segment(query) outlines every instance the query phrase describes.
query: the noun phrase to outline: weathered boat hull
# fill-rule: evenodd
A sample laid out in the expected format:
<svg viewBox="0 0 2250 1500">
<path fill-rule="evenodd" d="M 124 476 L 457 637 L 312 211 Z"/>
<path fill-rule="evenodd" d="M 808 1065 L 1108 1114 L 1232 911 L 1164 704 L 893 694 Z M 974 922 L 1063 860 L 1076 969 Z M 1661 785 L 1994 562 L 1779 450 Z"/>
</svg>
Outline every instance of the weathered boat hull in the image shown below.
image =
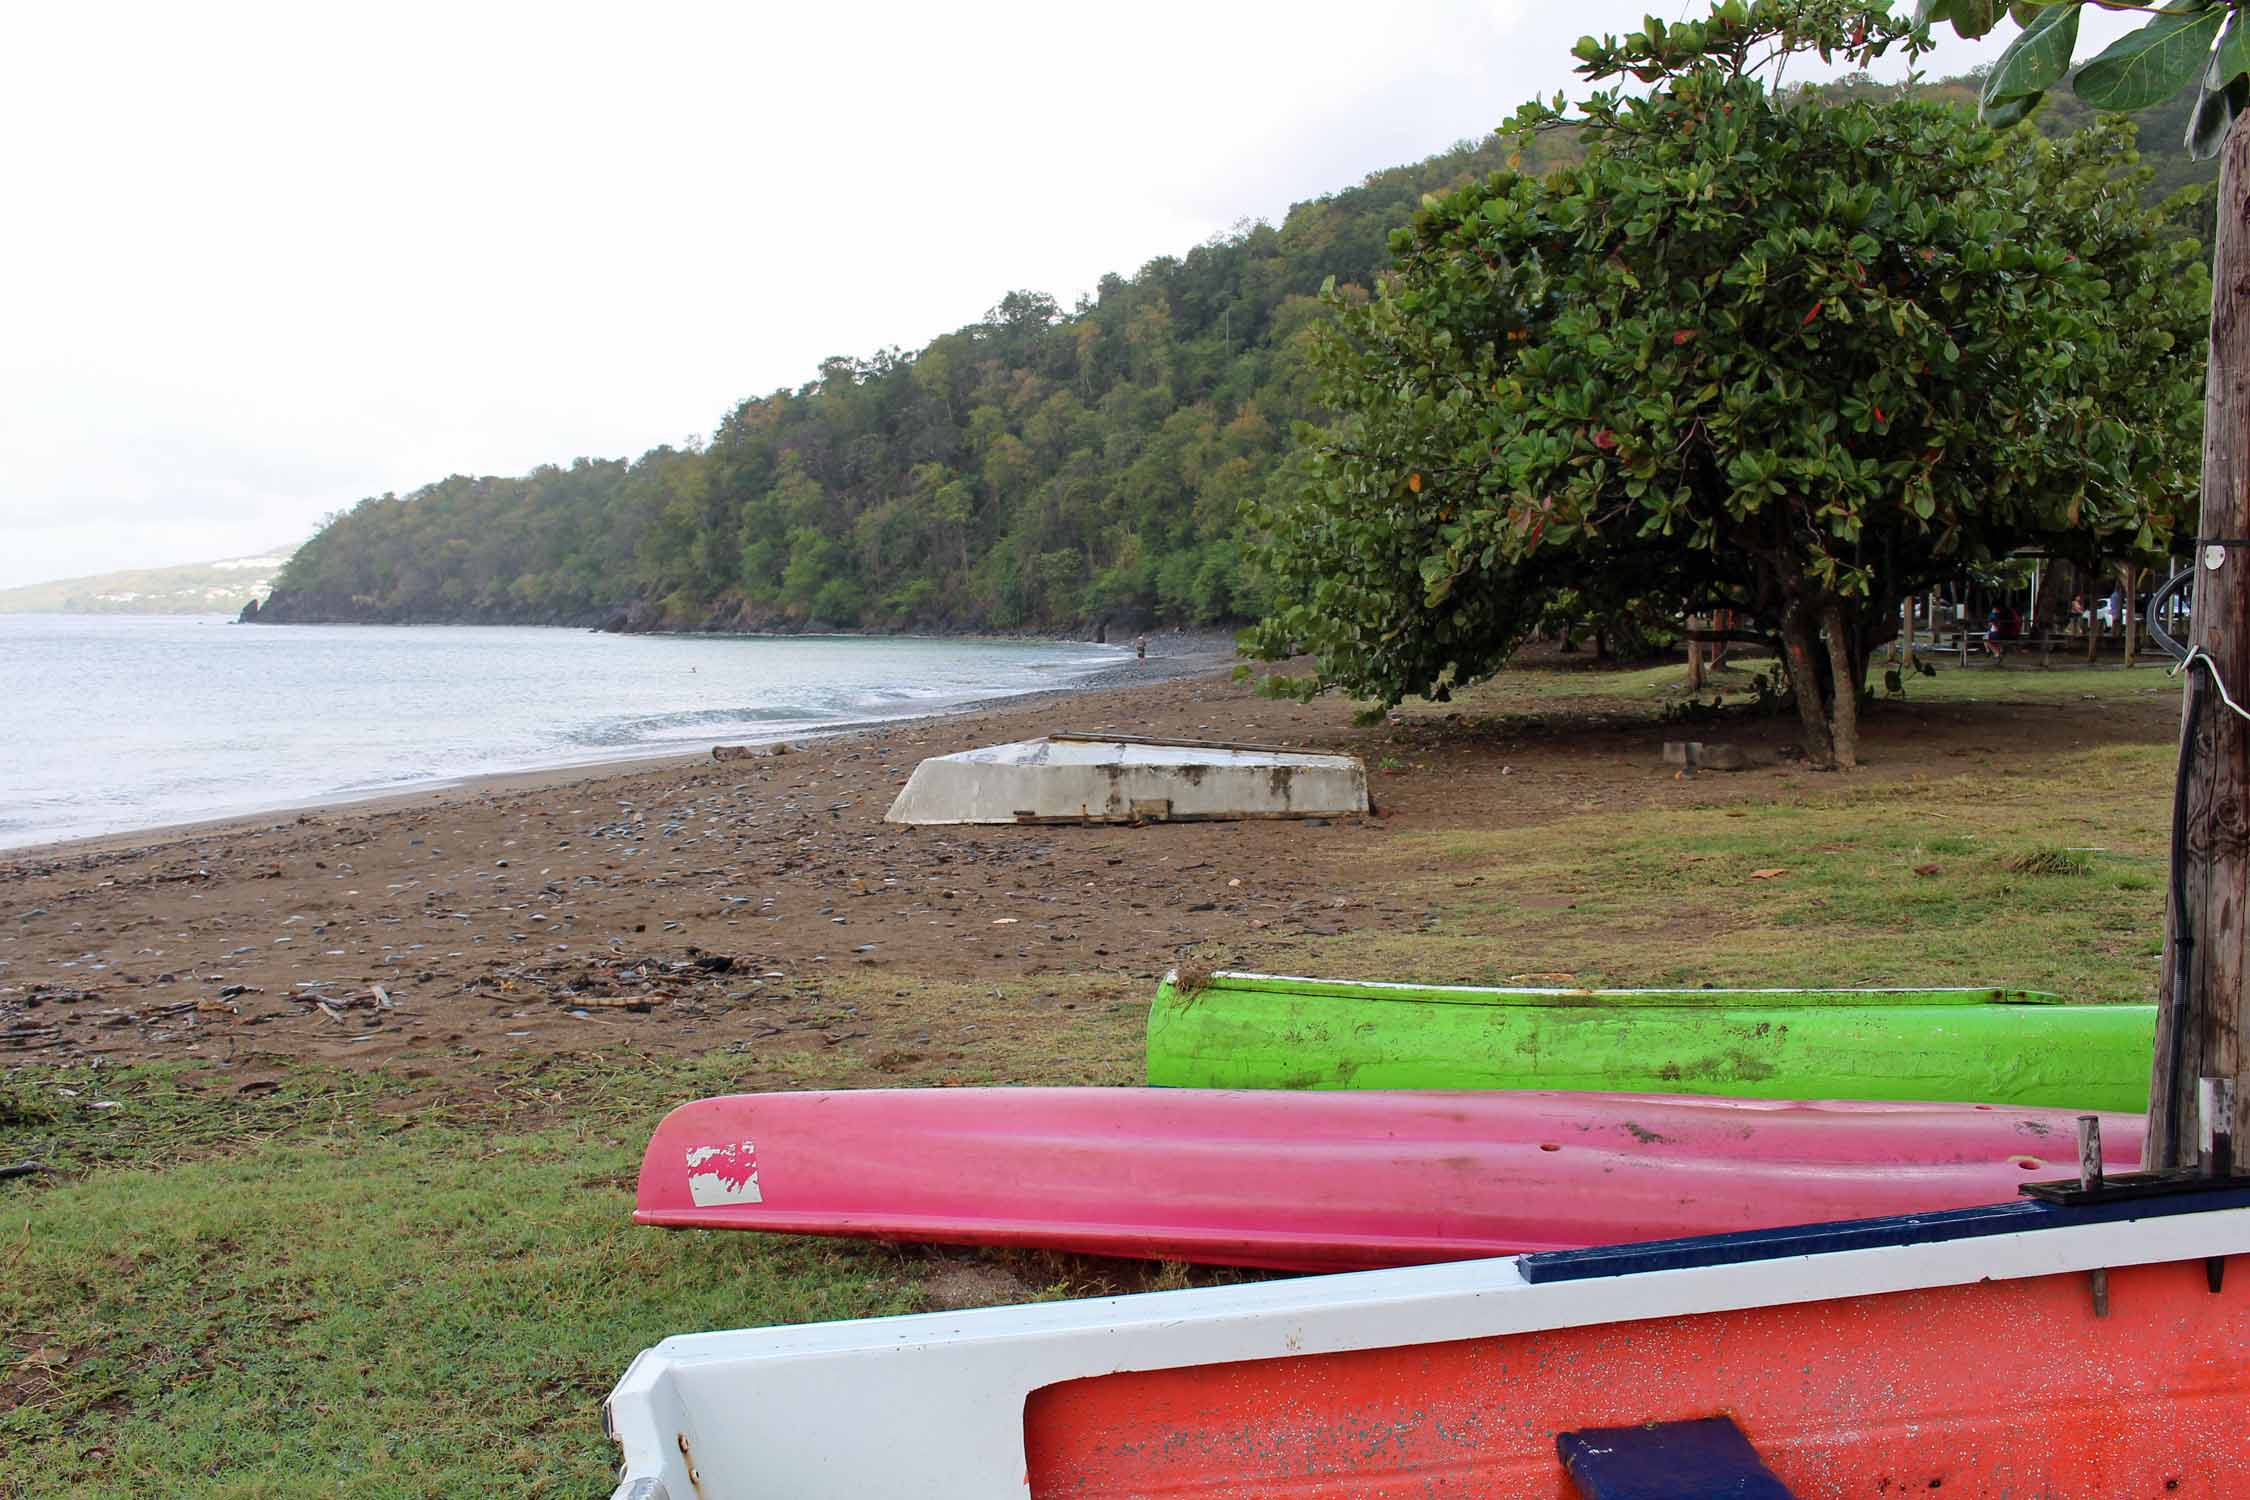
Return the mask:
<svg viewBox="0 0 2250 1500">
<path fill-rule="evenodd" d="M 1364 765 L 1355 758 L 1275 749 L 1069 736 L 986 747 L 921 761 L 886 813 L 886 821 L 910 824 L 975 824 L 1193 821 L 1354 815 L 1369 811 Z"/>
<path fill-rule="evenodd" d="M 1314 1092 L 1064 1088 L 755 1093 L 702 1099 L 670 1112 L 644 1153 L 635 1218 L 643 1224 L 1004 1246 L 1302 1270 L 1360 1269 L 2006 1201 L 2030 1177 L 2076 1170 L 2075 1117 L 2067 1112 L 1946 1103 L 1778 1102 L 1624 1094 Z M 2137 1166 L 2144 1123 L 2139 1116 L 2106 1117 L 2102 1137 L 2112 1171 Z"/>
<path fill-rule="evenodd" d="M 1989 1500 L 2105 1500 L 2118 1496 L 2237 1500 L 2250 1485 L 2250 1192 L 2234 1190 L 2187 1214 L 2135 1206 L 2079 1212 L 2024 1205 L 1774 1237 L 1762 1251 L 1736 1235 L 1650 1247 L 1636 1262 L 1535 1256 L 1133 1297 L 671 1338 L 640 1355 L 609 1399 L 609 1422 L 626 1455 L 619 1500 L 911 1494 L 937 1500 L 1192 1495 L 1244 1500 L 1573 1495 L 1556 1452 L 1560 1433 L 1728 1415 L 1802 1500 L 1912 1493 Z M 2107 1316 L 2097 1312 L 2088 1272 L 2106 1273 Z"/>
<path fill-rule="evenodd" d="M 1187 992 L 1168 978 L 1151 1008 L 1146 1034 L 1149 1083 L 1202 1088 L 1553 1089 L 1701 1094 L 1755 1098 L 1942 1100 L 2124 1112 L 2145 1111 L 2154 1031 L 2154 1006 L 2065 1004 L 2036 992 L 1987 988 L 1915 990 L 1560 990 L 1382 984 L 1221 973 Z"/>
</svg>

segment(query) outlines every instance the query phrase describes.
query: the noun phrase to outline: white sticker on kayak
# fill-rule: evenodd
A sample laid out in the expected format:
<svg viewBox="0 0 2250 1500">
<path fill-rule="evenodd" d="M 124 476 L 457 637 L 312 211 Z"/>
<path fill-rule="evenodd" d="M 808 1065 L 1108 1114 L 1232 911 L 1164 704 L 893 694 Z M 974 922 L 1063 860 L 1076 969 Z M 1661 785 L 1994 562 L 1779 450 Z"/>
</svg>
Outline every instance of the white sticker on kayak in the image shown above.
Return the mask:
<svg viewBox="0 0 2250 1500">
<path fill-rule="evenodd" d="M 691 1200 L 697 1208 L 762 1202 L 754 1142 L 746 1140 L 737 1145 L 731 1144 L 692 1148 L 686 1152 L 686 1165 L 691 1169 L 688 1183 Z"/>
</svg>

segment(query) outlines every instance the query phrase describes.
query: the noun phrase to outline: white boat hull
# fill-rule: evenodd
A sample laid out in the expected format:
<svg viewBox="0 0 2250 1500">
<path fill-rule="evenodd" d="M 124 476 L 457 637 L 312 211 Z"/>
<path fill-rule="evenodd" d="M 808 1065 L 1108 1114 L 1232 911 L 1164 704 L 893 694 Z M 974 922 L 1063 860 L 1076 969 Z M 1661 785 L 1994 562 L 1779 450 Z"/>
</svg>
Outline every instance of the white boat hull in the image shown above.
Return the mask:
<svg viewBox="0 0 2250 1500">
<path fill-rule="evenodd" d="M 885 816 L 889 822 L 911 824 L 1113 823 L 1351 816 L 1369 811 L 1365 768 L 1356 758 L 1281 750 L 1059 737 L 982 748 L 922 761 Z"/>
</svg>

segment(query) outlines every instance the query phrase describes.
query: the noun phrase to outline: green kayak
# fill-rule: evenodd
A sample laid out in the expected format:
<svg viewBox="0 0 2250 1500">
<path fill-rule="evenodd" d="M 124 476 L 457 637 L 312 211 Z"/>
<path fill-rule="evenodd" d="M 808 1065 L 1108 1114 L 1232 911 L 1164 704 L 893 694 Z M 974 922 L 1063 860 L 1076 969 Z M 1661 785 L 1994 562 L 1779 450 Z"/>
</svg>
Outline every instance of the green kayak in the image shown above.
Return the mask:
<svg viewBox="0 0 2250 1500">
<path fill-rule="evenodd" d="M 1147 1031 L 1148 1081 L 1153 1085 L 1217 1088 L 1545 1089 L 1675 1093 L 1770 1098 L 1960 1101 L 2133 1112 L 2146 1110 L 2153 1049 L 2155 1006 L 2071 1004 L 2041 992 L 1992 988 L 1839 990 L 1719 989 L 1647 990 L 1517 989 L 1348 982 L 1220 972 L 1188 991 L 1168 974 L 1150 1011 Z"/>
</svg>

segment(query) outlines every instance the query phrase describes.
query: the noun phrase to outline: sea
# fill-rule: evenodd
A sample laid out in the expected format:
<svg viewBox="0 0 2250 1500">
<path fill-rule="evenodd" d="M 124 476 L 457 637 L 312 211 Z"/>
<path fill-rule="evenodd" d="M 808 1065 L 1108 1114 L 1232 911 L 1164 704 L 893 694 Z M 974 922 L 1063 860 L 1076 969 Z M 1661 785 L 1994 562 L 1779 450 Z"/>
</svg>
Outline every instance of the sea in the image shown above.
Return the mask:
<svg viewBox="0 0 2250 1500">
<path fill-rule="evenodd" d="M 411 791 L 499 773 L 703 750 L 715 743 L 768 741 L 944 711 L 978 702 L 1078 686 L 1129 659 L 1130 651 L 1078 642 L 922 638 L 617 635 L 556 628 L 237 625 L 225 616 L 0 615 L 0 848 Z"/>
</svg>

